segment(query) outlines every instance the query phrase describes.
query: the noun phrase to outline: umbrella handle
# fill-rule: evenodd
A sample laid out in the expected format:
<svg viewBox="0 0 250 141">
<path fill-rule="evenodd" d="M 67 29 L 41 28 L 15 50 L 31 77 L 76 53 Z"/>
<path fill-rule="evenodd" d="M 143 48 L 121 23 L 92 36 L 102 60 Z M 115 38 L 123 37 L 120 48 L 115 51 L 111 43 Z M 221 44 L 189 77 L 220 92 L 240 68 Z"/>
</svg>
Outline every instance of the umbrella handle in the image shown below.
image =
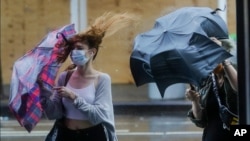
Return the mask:
<svg viewBox="0 0 250 141">
<path fill-rule="evenodd" d="M 195 87 L 191 84 L 189 84 L 191 89 L 191 90 L 195 90 Z"/>
<path fill-rule="evenodd" d="M 215 10 L 210 13 L 213 14 L 214 14 L 218 11 L 225 11 L 226 8 L 226 4 L 223 10 L 219 9 L 221 8 L 216 8 Z"/>
<path fill-rule="evenodd" d="M 56 36 L 58 39 L 58 35 L 60 34 L 63 38 L 67 45 L 69 43 L 67 39 L 63 33 L 59 32 L 59 34 L 58 32 Z"/>
</svg>

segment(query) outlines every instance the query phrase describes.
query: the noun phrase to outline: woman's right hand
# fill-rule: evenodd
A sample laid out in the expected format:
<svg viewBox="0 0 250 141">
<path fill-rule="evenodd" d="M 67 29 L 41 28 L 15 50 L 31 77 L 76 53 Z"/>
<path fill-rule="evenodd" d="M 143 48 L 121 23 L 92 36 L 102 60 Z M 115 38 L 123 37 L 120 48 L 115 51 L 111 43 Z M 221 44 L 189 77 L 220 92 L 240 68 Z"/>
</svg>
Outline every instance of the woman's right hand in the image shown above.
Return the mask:
<svg viewBox="0 0 250 141">
<path fill-rule="evenodd" d="M 77 97 L 77 95 L 75 94 L 70 90 L 66 87 L 62 86 L 57 86 L 59 87 L 54 87 L 53 90 L 55 90 L 59 95 L 59 96 L 71 99 L 71 100 L 75 100 Z"/>
<path fill-rule="evenodd" d="M 186 92 L 185 95 L 187 99 L 194 102 L 198 102 L 200 99 L 200 95 L 197 91 L 193 90 L 190 89 L 192 88 L 188 88 L 187 90 L 186 88 Z"/>
</svg>

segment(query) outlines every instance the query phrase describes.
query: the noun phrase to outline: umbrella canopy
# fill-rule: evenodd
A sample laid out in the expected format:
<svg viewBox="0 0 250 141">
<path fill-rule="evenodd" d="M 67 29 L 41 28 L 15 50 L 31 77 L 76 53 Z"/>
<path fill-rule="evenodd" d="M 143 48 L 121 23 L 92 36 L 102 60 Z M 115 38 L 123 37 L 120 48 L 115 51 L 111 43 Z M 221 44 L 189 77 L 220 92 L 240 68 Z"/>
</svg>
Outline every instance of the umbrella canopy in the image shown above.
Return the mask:
<svg viewBox="0 0 250 141">
<path fill-rule="evenodd" d="M 220 16 L 215 12 L 217 11 L 206 7 L 184 7 L 157 19 L 153 29 L 147 32 L 137 35 L 134 42 L 134 47 L 130 59 L 130 66 L 133 77 L 137 86 L 147 83 L 155 82 L 157 85 L 162 96 L 163 97 L 166 88 L 175 83 L 190 83 L 198 85 L 210 74 L 217 65 L 227 58 L 232 56 L 228 52 L 212 41 L 211 41 L 209 37 L 215 37 L 218 39 L 223 39 L 228 38 L 228 32 L 226 24 Z"/>
<path fill-rule="evenodd" d="M 40 89 L 37 83 L 38 78 L 42 82 L 47 89 L 51 89 L 54 84 L 55 79 L 58 71 L 62 63 L 58 61 L 58 55 L 62 52 L 64 47 L 60 46 L 62 42 L 64 42 L 66 38 L 68 38 L 75 34 L 74 24 L 70 24 L 53 31 L 47 34 L 39 44 L 33 49 L 20 58 L 14 63 L 11 82 L 10 89 L 9 107 L 12 112 L 21 126 L 24 126 L 26 130 L 30 132 L 33 129 L 40 119 L 42 115 L 42 108 L 40 102 Z"/>
</svg>

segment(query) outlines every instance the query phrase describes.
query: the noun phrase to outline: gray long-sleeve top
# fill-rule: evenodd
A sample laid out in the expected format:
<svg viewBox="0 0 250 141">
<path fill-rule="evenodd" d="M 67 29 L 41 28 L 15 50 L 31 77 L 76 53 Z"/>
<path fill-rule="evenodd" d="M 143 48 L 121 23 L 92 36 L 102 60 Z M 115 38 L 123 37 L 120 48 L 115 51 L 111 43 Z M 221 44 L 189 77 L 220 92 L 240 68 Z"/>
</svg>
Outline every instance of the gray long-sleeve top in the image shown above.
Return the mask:
<svg viewBox="0 0 250 141">
<path fill-rule="evenodd" d="M 114 121 L 114 117 L 113 106 L 111 88 L 111 79 L 109 75 L 105 73 L 103 73 L 99 76 L 98 83 L 96 89 L 96 97 L 93 104 L 90 104 L 86 102 L 83 98 L 79 97 L 78 97 L 74 100 L 74 104 L 76 107 L 87 115 L 90 122 L 95 125 L 101 123 L 102 123 L 107 130 L 109 141 L 116 141 L 118 140 L 116 135 Z M 48 118 L 51 119 L 57 119 L 61 118 L 64 114 L 62 108 L 63 107 L 61 97 L 59 97 L 55 94 L 53 94 L 53 96 L 49 98 L 47 97 L 45 101 L 47 101 L 43 104 L 44 111 Z M 59 77 L 58 80 L 58 86 L 63 86 L 65 81 L 66 76 L 67 72 L 62 72 Z M 42 91 L 42 95 L 47 95 L 48 97 L 48 94 L 44 94 Z"/>
</svg>

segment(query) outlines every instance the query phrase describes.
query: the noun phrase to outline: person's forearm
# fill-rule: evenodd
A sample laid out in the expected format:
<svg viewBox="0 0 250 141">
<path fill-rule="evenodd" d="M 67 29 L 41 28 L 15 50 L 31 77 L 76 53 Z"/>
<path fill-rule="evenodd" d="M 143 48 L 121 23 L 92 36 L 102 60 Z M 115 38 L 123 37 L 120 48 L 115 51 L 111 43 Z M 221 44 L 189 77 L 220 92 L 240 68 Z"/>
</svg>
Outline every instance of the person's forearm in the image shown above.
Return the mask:
<svg viewBox="0 0 250 141">
<path fill-rule="evenodd" d="M 197 119 L 201 119 L 202 115 L 202 110 L 200 105 L 198 101 L 192 101 L 192 108 L 193 114 L 196 120 Z"/>
<path fill-rule="evenodd" d="M 226 61 L 223 62 L 224 69 L 226 76 L 228 79 L 230 84 L 235 91 L 238 91 L 238 85 L 237 76 L 237 72 L 233 66 L 232 66 L 230 62 L 226 60 Z"/>
</svg>

